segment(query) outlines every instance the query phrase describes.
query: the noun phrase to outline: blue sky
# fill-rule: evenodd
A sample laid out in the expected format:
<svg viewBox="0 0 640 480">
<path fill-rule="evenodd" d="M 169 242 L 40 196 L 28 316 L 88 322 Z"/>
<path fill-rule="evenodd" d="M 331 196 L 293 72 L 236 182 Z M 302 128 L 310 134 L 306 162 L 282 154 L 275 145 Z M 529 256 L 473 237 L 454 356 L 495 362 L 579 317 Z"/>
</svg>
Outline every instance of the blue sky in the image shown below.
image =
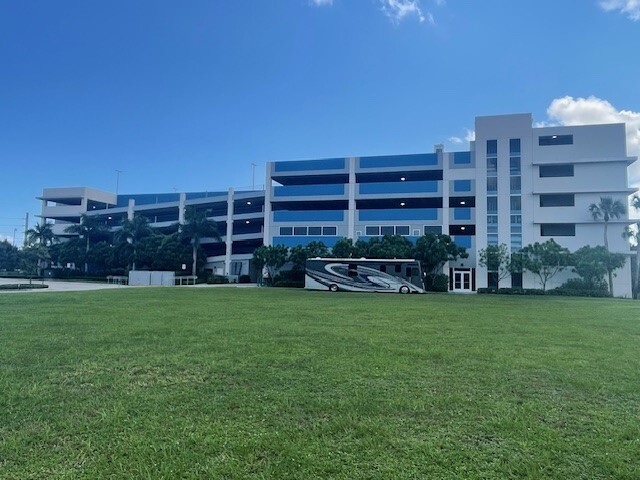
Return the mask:
<svg viewBox="0 0 640 480">
<path fill-rule="evenodd" d="M 0 0 L 0 157 L 2 188 L 0 195 L 0 238 L 12 240 L 14 228 L 21 243 L 24 214 L 29 211 L 32 221 L 41 208 L 35 197 L 46 187 L 86 186 L 115 191 L 116 170 L 120 170 L 120 193 L 216 190 L 251 186 L 254 162 L 257 185 L 263 183 L 266 161 L 432 151 L 434 144 L 445 143 L 447 150 L 467 150 L 475 116 L 532 111 L 536 122 L 563 124 L 628 122 L 629 154 L 640 154 L 640 60 L 640 6 L 636 0 L 525 1 L 397 0 L 212 0 L 168 1 Z M 633 170 L 633 183 L 640 183 L 640 170 Z"/>
</svg>

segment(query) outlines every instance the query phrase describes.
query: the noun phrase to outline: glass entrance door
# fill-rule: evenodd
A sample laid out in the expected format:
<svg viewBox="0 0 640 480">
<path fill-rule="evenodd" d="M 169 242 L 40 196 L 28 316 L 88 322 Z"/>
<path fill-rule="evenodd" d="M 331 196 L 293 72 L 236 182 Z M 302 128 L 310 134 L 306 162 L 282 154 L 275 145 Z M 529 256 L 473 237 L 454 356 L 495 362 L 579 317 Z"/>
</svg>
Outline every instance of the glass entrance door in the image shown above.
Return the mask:
<svg viewBox="0 0 640 480">
<path fill-rule="evenodd" d="M 453 274 L 454 278 L 453 285 L 453 291 L 462 292 L 471 292 L 471 271 L 454 271 Z"/>
</svg>

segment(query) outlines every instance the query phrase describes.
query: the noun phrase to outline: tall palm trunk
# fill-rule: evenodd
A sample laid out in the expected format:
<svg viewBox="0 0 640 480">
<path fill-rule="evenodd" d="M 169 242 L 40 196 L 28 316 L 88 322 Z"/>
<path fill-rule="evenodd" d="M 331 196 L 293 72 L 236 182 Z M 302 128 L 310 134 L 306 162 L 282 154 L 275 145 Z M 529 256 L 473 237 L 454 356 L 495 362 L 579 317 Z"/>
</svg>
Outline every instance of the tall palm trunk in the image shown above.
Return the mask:
<svg viewBox="0 0 640 480">
<path fill-rule="evenodd" d="M 194 240 L 192 244 L 193 245 L 192 254 L 193 261 L 192 262 L 192 276 L 196 276 L 197 252 L 198 246 Z"/>
<path fill-rule="evenodd" d="M 85 255 L 85 269 L 84 267 L 85 274 L 88 274 L 88 255 L 90 248 L 90 241 L 88 235 L 87 237 Z"/>
</svg>

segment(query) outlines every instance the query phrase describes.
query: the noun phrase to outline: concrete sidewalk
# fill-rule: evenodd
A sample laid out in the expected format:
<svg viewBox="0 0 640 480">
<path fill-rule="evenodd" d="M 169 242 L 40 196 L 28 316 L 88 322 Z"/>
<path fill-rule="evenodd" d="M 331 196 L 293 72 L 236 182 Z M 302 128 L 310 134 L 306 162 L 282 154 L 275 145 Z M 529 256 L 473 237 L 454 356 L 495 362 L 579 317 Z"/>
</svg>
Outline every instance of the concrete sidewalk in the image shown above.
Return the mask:
<svg viewBox="0 0 640 480">
<path fill-rule="evenodd" d="M 19 290 L 0 290 L 0 294 L 5 293 L 43 292 L 54 291 L 54 292 L 65 291 L 85 291 L 120 288 L 129 288 L 126 286 L 102 283 L 84 282 L 71 282 L 51 280 L 45 280 L 44 283 L 49 288 L 42 288 Z M 0 285 L 5 284 L 28 284 L 30 279 L 0 278 Z M 33 280 L 32 283 L 37 284 L 42 284 L 42 280 Z"/>
</svg>

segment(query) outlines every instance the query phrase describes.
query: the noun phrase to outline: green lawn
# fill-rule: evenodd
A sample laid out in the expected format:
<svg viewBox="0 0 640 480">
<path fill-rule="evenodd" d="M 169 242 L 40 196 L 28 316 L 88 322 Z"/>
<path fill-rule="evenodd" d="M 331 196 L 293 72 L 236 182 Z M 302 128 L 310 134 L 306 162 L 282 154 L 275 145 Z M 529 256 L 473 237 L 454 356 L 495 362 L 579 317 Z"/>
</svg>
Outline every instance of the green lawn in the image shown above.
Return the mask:
<svg viewBox="0 0 640 480">
<path fill-rule="evenodd" d="M 640 303 L 627 300 L 496 296 L 351 294 L 256 288 L 127 289 L 93 292 L 0 294 L 0 479 L 114 478 L 336 479 L 452 479 L 557 478 L 561 479 L 640 478 Z"/>
</svg>

